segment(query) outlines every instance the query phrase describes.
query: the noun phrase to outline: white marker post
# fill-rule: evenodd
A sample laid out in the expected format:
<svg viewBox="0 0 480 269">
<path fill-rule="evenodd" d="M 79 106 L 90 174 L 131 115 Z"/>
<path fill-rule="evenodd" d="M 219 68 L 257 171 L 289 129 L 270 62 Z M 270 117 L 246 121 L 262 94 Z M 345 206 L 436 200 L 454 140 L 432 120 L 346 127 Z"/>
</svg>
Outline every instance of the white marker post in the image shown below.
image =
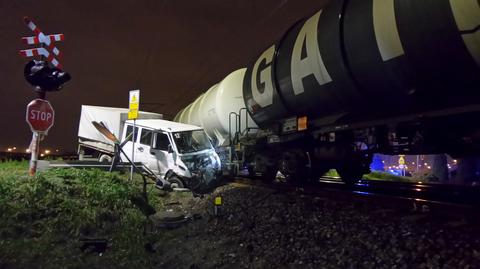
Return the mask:
<svg viewBox="0 0 480 269">
<path fill-rule="evenodd" d="M 39 135 L 40 136 L 38 132 L 33 132 L 32 140 L 29 148 L 31 152 L 31 157 L 29 165 L 29 174 L 30 176 L 34 176 L 36 173 L 38 161 L 38 153 L 40 141 Z"/>
<path fill-rule="evenodd" d="M 129 107 L 128 118 L 129 120 L 133 119 L 134 123 L 133 125 L 132 138 L 132 160 L 133 164 L 135 162 L 134 155 L 135 150 L 136 126 L 136 120 L 138 117 L 139 106 L 140 96 L 140 90 L 133 90 L 129 92 Z M 130 180 L 133 180 L 133 174 L 134 168 L 132 164 L 130 174 Z"/>
</svg>

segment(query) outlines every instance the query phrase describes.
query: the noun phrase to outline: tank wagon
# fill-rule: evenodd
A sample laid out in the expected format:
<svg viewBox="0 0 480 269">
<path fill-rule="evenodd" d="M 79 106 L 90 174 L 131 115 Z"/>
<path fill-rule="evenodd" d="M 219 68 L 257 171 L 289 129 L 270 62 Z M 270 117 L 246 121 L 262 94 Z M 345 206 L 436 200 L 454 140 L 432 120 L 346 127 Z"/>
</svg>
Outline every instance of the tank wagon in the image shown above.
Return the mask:
<svg viewBox="0 0 480 269">
<path fill-rule="evenodd" d="M 177 114 L 174 120 L 203 127 L 219 151 L 224 153 L 224 164 L 233 173 L 246 166 L 250 174 L 259 174 L 267 180 L 273 179 L 278 170 L 290 178 L 304 179 L 321 176 L 329 169 L 336 168 L 345 182 L 353 182 L 369 171 L 369 164 L 374 153 L 393 154 L 421 154 L 448 153 L 456 158 L 480 152 L 480 8 L 478 0 L 336 0 L 309 18 L 298 21 L 277 42 L 266 49 L 246 68 L 234 71 Z"/>
</svg>

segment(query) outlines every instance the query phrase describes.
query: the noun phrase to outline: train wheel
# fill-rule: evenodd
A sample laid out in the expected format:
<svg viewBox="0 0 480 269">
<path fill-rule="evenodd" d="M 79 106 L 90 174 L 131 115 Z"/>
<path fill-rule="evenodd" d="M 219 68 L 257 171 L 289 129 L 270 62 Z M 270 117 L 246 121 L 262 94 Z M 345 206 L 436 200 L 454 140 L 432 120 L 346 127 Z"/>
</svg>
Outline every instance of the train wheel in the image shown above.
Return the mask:
<svg viewBox="0 0 480 269">
<path fill-rule="evenodd" d="M 369 173 L 370 169 L 369 167 L 372 160 L 373 155 L 369 154 L 361 157 L 354 158 L 344 162 L 337 166 L 337 171 L 344 182 L 349 185 L 353 185 L 362 179 L 363 175 Z"/>
<path fill-rule="evenodd" d="M 362 177 L 364 173 L 363 168 L 359 165 L 355 163 L 347 163 L 339 166 L 336 169 L 338 173 L 342 179 L 343 182 L 348 185 L 353 185 L 359 181 Z"/>
<path fill-rule="evenodd" d="M 261 172 L 261 179 L 264 181 L 269 182 L 273 182 L 276 178 L 278 170 L 276 167 L 265 167 L 265 170 Z"/>
<path fill-rule="evenodd" d="M 312 165 L 310 176 L 310 180 L 313 182 L 317 182 L 324 174 L 330 170 L 330 168 L 329 166 L 317 165 Z"/>
<path fill-rule="evenodd" d="M 256 177 L 256 173 L 254 167 L 255 166 L 249 165 L 247 167 L 248 172 L 248 176 L 252 178 Z"/>
<path fill-rule="evenodd" d="M 354 167 L 343 166 L 337 168 L 337 171 L 340 176 L 341 177 L 343 182 L 348 185 L 352 185 L 356 183 L 361 179 L 362 179 L 363 173 L 363 172 L 359 170 L 354 168 Z"/>
<path fill-rule="evenodd" d="M 282 157 L 279 161 L 278 166 L 279 166 L 279 170 L 282 174 L 286 176 L 286 180 L 288 181 L 300 183 L 309 181 L 309 168 L 307 167 L 308 161 L 306 154 L 302 150 L 296 149 L 294 150 L 290 150 L 283 153 Z"/>
</svg>

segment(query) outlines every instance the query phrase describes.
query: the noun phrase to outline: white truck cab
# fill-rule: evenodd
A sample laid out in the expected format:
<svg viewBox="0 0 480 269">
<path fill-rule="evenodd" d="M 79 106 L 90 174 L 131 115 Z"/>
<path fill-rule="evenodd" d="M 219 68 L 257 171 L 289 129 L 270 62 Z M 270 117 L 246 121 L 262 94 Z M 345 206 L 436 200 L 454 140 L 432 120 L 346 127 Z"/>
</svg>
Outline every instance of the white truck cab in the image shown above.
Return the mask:
<svg viewBox="0 0 480 269">
<path fill-rule="evenodd" d="M 196 177 L 203 177 L 216 176 L 220 171 L 220 160 L 203 129 L 200 127 L 170 121 L 155 119 L 146 119 L 135 121 L 135 136 L 130 135 L 134 128 L 134 123 L 132 120 L 126 121 L 122 137 L 122 141 L 129 136 L 134 138 L 135 144 L 131 141 L 125 143 L 123 147 L 124 152 L 135 162 L 141 162 L 155 173 L 171 181 L 172 184 L 187 186 L 198 183 Z M 121 161 L 127 161 L 124 155 Z"/>
</svg>

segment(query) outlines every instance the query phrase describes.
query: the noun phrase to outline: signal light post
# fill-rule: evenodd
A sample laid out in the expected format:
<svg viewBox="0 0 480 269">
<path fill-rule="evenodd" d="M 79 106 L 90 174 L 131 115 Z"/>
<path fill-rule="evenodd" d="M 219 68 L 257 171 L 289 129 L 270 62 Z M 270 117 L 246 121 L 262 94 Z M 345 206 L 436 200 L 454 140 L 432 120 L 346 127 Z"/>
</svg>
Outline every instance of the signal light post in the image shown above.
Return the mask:
<svg viewBox="0 0 480 269">
<path fill-rule="evenodd" d="M 24 57 L 32 57 L 41 56 L 43 60 L 33 60 L 26 64 L 24 71 L 24 75 L 27 82 L 33 86 L 39 98 L 34 100 L 27 105 L 26 120 L 30 127 L 33 134 L 30 145 L 31 157 L 29 170 L 29 174 L 32 176 L 36 174 L 37 165 L 40 141 L 47 135 L 48 131 L 54 124 L 54 110 L 50 103 L 45 99 L 47 91 L 57 91 L 61 89 L 64 83 L 68 82 L 71 78 L 67 72 L 62 71 L 62 66 L 59 60 L 62 56 L 60 50 L 54 46 L 54 42 L 64 40 L 64 34 L 45 35 L 28 17 L 24 17 L 24 22 L 29 29 L 34 32 L 35 36 L 21 38 L 28 45 L 40 44 L 43 47 L 23 50 L 19 50 L 19 54 Z M 48 61 L 43 61 L 45 57 Z M 53 66 L 52 68 L 49 63 Z"/>
</svg>

